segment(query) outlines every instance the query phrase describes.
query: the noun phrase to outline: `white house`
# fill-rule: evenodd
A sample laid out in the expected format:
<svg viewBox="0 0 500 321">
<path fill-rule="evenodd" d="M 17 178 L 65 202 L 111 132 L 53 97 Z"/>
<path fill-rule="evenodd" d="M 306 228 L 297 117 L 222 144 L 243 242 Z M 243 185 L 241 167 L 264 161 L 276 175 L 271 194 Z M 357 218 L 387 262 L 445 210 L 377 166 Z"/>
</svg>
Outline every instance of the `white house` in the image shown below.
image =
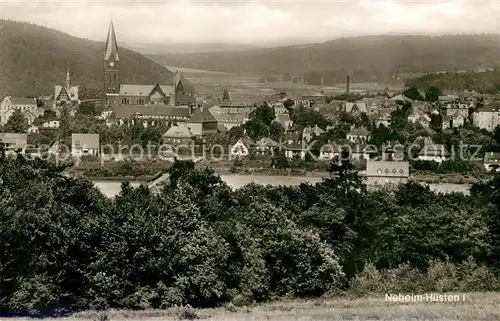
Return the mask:
<svg viewBox="0 0 500 321">
<path fill-rule="evenodd" d="M 434 161 L 440 163 L 446 160 L 447 156 L 447 152 L 444 145 L 440 144 L 431 144 L 427 145 L 427 144 L 423 146 L 418 155 L 418 160 L 430 161 Z"/>
<path fill-rule="evenodd" d="M 99 156 L 100 152 L 99 135 L 97 134 L 83 134 L 79 133 L 77 134 L 72 134 L 72 145 L 71 154 L 73 157 L 77 157 L 85 155 L 90 155 Z"/>
<path fill-rule="evenodd" d="M 46 128 L 59 128 L 60 126 L 60 121 L 58 120 L 52 120 L 44 122 L 43 122 L 41 127 Z"/>
<path fill-rule="evenodd" d="M 493 131 L 496 126 L 500 125 L 500 103 L 488 103 L 480 110 L 473 115 L 473 121 L 474 125 L 482 129 L 485 129 L 489 131 Z"/>
<path fill-rule="evenodd" d="M 360 128 L 352 128 L 350 132 L 347 135 L 347 139 L 352 142 L 354 143 L 358 143 L 365 142 L 369 140 L 370 133 L 366 128 L 362 127 Z"/>
<path fill-rule="evenodd" d="M 235 144 L 230 147 L 230 155 L 229 155 L 231 159 L 238 158 L 246 157 L 246 156 L 250 155 L 250 151 L 253 144 L 253 142 L 249 139 L 248 139 L 243 138 L 238 140 Z"/>
<path fill-rule="evenodd" d="M 493 171 L 491 170 L 499 171 L 500 169 L 500 153 L 496 152 L 486 152 L 484 158 L 484 166 L 487 171 Z"/>
<path fill-rule="evenodd" d="M 5 125 L 10 117 L 16 111 L 22 112 L 27 119 L 29 124 L 32 124 L 35 119 L 42 115 L 38 114 L 43 111 L 41 110 L 39 111 L 37 106 L 36 99 L 32 98 L 18 97 L 10 96 L 6 96 L 0 104 L 0 125 Z"/>
</svg>

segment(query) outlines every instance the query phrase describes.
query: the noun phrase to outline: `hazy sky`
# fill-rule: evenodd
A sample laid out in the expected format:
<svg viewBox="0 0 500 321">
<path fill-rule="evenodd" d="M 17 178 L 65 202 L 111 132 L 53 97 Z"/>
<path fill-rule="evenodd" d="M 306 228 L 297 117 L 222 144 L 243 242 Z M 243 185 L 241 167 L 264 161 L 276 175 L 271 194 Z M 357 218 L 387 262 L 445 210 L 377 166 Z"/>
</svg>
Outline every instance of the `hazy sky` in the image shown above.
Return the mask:
<svg viewBox="0 0 500 321">
<path fill-rule="evenodd" d="M 293 38 L 315 40 L 327 40 L 344 36 L 395 33 L 402 34 L 494 33 L 498 32 L 498 12 L 500 12 L 500 1 L 423 1 L 382 0 L 362 1 L 252 1 L 189 1 L 177 0 L 149 1 L 69 0 L 61 1 L 31 0 L 0 0 L 0 18 L 27 21 L 58 29 L 73 35 L 90 39 L 104 41 L 110 19 L 113 19 L 117 36 L 119 42 L 136 43 L 146 42 L 153 43 L 175 42 L 180 43 L 225 42 L 253 43 L 283 40 Z"/>
</svg>

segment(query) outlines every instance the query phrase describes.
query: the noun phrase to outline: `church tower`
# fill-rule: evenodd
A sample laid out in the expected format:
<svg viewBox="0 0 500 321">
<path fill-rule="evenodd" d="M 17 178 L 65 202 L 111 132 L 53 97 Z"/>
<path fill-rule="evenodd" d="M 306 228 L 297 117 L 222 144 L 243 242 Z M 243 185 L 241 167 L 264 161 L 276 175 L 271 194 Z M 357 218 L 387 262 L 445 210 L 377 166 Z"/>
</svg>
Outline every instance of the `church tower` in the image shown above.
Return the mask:
<svg viewBox="0 0 500 321">
<path fill-rule="evenodd" d="M 105 50 L 104 55 L 104 90 L 106 94 L 115 94 L 119 93 L 120 79 L 120 65 L 119 61 L 118 48 L 114 29 L 113 22 L 111 21 L 108 32 Z"/>
</svg>

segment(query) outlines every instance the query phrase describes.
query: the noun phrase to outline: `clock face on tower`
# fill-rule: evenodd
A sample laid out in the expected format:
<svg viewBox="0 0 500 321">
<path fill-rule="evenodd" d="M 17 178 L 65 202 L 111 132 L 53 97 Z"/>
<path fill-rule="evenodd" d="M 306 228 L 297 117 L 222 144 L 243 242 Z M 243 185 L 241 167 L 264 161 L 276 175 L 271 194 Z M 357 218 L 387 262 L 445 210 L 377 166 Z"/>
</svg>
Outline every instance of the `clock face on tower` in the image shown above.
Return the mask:
<svg viewBox="0 0 500 321">
<path fill-rule="evenodd" d="M 115 63 L 114 65 L 114 62 L 110 62 L 109 65 L 110 67 L 114 67 Z"/>
</svg>

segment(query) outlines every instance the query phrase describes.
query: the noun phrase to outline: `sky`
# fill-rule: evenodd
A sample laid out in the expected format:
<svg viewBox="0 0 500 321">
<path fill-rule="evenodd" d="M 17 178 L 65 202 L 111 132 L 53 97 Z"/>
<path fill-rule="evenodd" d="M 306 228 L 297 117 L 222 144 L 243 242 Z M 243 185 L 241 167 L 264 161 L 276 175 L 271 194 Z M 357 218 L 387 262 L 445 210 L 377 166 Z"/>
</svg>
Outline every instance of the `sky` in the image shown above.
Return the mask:
<svg viewBox="0 0 500 321">
<path fill-rule="evenodd" d="M 326 41 L 342 37 L 381 34 L 448 34 L 499 33 L 500 1 L 462 1 L 458 0 L 440 1 L 367 0 L 339 1 L 332 0 L 288 1 L 278 0 L 218 1 L 159 0 L 155 1 L 67 0 L 63 1 L 31 0 L 0 0 L 0 18 L 30 22 L 63 31 L 75 36 L 105 42 L 109 21 L 113 20 L 118 41 L 124 43 L 232 43 L 259 44 L 277 42 L 295 39 L 300 42 Z"/>
</svg>

